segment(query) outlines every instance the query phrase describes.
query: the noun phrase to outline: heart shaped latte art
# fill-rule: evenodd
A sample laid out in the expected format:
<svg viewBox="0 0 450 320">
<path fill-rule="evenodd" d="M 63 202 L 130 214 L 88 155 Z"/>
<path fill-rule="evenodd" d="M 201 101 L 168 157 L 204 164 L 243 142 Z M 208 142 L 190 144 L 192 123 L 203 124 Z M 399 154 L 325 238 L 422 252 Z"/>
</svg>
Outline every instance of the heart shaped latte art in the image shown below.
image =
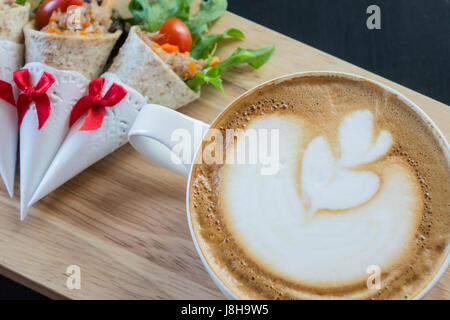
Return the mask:
<svg viewBox="0 0 450 320">
<path fill-rule="evenodd" d="M 323 209 L 336 210 L 349 209 L 363 204 L 371 199 L 376 193 L 380 186 L 380 179 L 375 173 L 368 171 L 360 171 L 350 168 L 356 166 L 372 162 L 378 159 L 387 153 L 392 143 L 392 138 L 389 132 L 381 131 L 376 140 L 373 139 L 373 114 L 367 110 L 356 111 L 345 117 L 339 129 L 339 140 L 341 151 L 341 156 L 339 160 L 335 159 L 325 138 L 320 136 L 312 140 L 305 151 L 302 163 L 302 171 L 301 182 L 305 212 L 311 216 Z"/>
<path fill-rule="evenodd" d="M 413 170 L 399 157 L 385 157 L 392 145 L 393 135 L 375 125 L 375 110 L 360 109 L 346 114 L 338 122 L 336 148 L 332 145 L 325 134 L 317 134 L 317 126 L 308 119 L 274 114 L 256 119 L 248 125 L 247 130 L 279 129 L 279 169 L 275 175 L 262 175 L 261 170 L 266 164 L 225 165 L 222 172 L 219 206 L 233 237 L 246 252 L 265 269 L 286 279 L 308 284 L 340 285 L 367 280 L 366 266 L 377 265 L 384 270 L 390 267 L 403 252 L 405 242 L 413 238 L 422 210 L 421 189 Z M 239 143 L 244 143 L 245 139 L 240 138 L 234 148 L 237 153 Z M 326 210 L 337 214 L 321 214 Z M 340 153 L 333 153 L 334 148 Z"/>
</svg>

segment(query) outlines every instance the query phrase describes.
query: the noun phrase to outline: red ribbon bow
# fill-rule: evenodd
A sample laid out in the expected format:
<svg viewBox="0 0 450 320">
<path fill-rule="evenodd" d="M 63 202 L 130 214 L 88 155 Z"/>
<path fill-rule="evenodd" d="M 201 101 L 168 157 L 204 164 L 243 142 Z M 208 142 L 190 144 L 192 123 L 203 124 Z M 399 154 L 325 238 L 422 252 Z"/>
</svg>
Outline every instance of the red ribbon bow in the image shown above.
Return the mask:
<svg viewBox="0 0 450 320">
<path fill-rule="evenodd" d="M 102 125 L 105 114 L 105 107 L 111 107 L 117 104 L 127 95 L 127 91 L 121 86 L 115 83 L 113 83 L 103 98 L 101 95 L 105 82 L 105 78 L 96 78 L 89 83 L 89 94 L 79 99 L 73 108 L 71 113 L 69 127 L 70 127 L 81 117 L 87 112 L 88 112 L 84 123 L 80 129 L 81 131 L 98 130 Z"/>
<path fill-rule="evenodd" d="M 6 81 L 0 80 L 0 99 L 1 99 L 9 103 L 14 106 L 16 106 L 13 93 L 12 85 Z"/>
<path fill-rule="evenodd" d="M 55 78 L 50 74 L 45 71 L 35 87 L 31 86 L 30 75 L 28 69 L 17 70 L 13 75 L 14 81 L 21 92 L 17 102 L 18 118 L 19 124 L 19 128 L 25 115 L 29 108 L 31 103 L 34 102 L 36 108 L 39 124 L 38 129 L 40 130 L 48 119 L 51 112 L 51 105 L 50 100 L 46 92 L 52 85 L 55 81 Z"/>
</svg>

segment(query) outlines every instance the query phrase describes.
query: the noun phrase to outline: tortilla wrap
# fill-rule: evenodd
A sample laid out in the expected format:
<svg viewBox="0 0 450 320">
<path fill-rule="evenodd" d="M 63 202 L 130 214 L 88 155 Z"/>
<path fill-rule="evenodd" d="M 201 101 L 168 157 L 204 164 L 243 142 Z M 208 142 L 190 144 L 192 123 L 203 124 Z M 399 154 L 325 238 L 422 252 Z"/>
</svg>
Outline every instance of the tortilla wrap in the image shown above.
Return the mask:
<svg viewBox="0 0 450 320">
<path fill-rule="evenodd" d="M 126 41 L 120 50 L 112 65 L 108 71 L 116 73 L 123 82 L 132 87 L 142 94 L 149 102 L 159 104 L 173 109 L 177 109 L 199 98 L 200 95 L 189 88 L 181 78 L 167 65 L 161 59 L 139 36 L 136 32 L 137 26 L 131 28 Z"/>
<path fill-rule="evenodd" d="M 75 34 L 62 34 L 48 33 L 35 30 L 33 20 L 24 27 L 26 54 L 26 63 L 33 62 L 40 62 L 61 70 L 74 70 L 79 72 L 89 79 L 93 79 L 101 74 L 112 50 L 122 31 L 119 30 L 114 33 L 81 35 Z"/>
<path fill-rule="evenodd" d="M 24 26 L 28 22 L 30 13 L 30 4 L 26 3 L 24 6 L 20 5 L 5 9 L 0 11 L 0 40 L 7 40 L 19 43 L 23 43 L 23 32 L 22 30 Z"/>
</svg>

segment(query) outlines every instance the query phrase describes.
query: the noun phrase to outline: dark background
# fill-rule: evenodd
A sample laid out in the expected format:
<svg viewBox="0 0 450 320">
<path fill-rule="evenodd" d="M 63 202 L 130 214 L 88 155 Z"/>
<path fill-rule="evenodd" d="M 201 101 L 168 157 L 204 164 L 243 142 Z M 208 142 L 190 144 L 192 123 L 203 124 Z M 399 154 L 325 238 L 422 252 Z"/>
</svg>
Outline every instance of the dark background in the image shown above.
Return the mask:
<svg viewBox="0 0 450 320">
<path fill-rule="evenodd" d="M 450 0 L 299 0 L 261 0 L 255 1 L 229 0 L 229 10 L 240 15 L 349 62 L 445 103 L 450 105 Z M 381 30 L 369 30 L 366 26 L 367 15 L 366 8 L 374 3 L 381 8 Z"/>
<path fill-rule="evenodd" d="M 229 10 L 272 29 L 394 81 L 450 105 L 450 0 L 382 0 L 376 1 L 354 0 L 229 0 Z M 0 276 L 0 299 L 38 299 L 44 297 L 7 279 Z M 381 30 L 368 30 L 366 26 L 366 8 L 373 3 L 381 7 Z"/>
</svg>

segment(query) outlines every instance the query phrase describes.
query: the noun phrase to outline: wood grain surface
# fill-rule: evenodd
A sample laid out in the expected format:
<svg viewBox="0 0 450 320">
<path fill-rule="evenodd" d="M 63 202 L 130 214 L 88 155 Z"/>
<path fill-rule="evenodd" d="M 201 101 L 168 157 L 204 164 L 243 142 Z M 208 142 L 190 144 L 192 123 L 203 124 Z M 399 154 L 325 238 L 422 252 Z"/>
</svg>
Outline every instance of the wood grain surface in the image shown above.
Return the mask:
<svg viewBox="0 0 450 320">
<path fill-rule="evenodd" d="M 152 164 L 127 145 L 97 163 L 36 204 L 24 222 L 19 222 L 19 181 L 16 177 L 15 199 L 10 199 L 2 185 L 0 189 L 0 272 L 6 276 L 52 298 L 101 299 L 224 299 L 222 295 L 210 279 L 197 254 L 190 236 L 185 211 L 185 179 Z M 345 71 L 366 76 L 384 83 L 400 91 L 422 108 L 438 125 L 446 137 L 450 139 L 450 108 L 445 105 L 294 40 L 230 13 L 226 13 L 213 27 L 211 31 L 223 31 L 232 26 L 241 28 L 248 35 L 245 41 L 229 41 L 218 53 L 219 57 L 228 54 L 238 45 L 253 48 L 276 44 L 276 52 L 271 61 L 257 72 L 246 66 L 236 68 L 224 75 L 225 95 L 210 87 L 204 87 L 201 99 L 179 110 L 206 122 L 212 121 L 234 98 L 263 81 L 285 74 L 302 71 L 321 70 Z M 450 299 L 450 272 L 448 271 L 427 297 L 431 299 Z M 69 290 L 66 286 L 66 270 L 69 265 L 78 265 L 81 269 L 81 290 Z"/>
</svg>

